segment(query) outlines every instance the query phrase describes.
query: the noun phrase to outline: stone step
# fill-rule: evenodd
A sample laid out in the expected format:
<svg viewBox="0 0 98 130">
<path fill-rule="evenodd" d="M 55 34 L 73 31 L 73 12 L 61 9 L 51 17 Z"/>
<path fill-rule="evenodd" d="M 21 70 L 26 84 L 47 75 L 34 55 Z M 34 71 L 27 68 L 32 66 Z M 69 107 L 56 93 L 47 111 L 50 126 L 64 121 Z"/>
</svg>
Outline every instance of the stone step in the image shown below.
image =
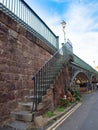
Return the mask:
<svg viewBox="0 0 98 130">
<path fill-rule="evenodd" d="M 34 95 L 30 95 L 32 96 L 25 96 L 25 101 L 27 102 L 31 102 L 32 101 L 33 103 Z"/>
<path fill-rule="evenodd" d="M 36 92 L 39 96 L 39 99 L 41 95 L 42 96 L 46 94 L 46 90 L 39 89 L 41 90 L 37 90 Z"/>
<path fill-rule="evenodd" d="M 19 103 L 20 107 L 24 108 L 23 109 L 31 111 L 33 106 L 33 102 L 24 103 L 20 102 L 22 103 Z M 39 110 L 43 108 L 43 103 L 39 103 L 37 106 L 37 110 Z M 34 97 L 34 96 L 33 95 L 33 97 Z M 42 97 L 42 96 L 41 95 L 41 97 Z"/>
<path fill-rule="evenodd" d="M 34 93 L 34 89 L 30 90 L 29 94 L 32 95 Z"/>
<path fill-rule="evenodd" d="M 33 102 L 35 98 L 33 94 L 32 96 L 25 96 L 27 102 L 28 100 L 32 102 Z M 41 95 L 37 95 L 37 98 L 41 98 L 43 96 Z"/>
<path fill-rule="evenodd" d="M 25 122 L 18 121 L 15 121 L 8 123 L 7 126 L 14 129 L 15 130 L 27 130 L 30 126 L 30 124 Z M 8 130 L 10 130 L 9 128 Z M 11 128 L 11 130 L 12 130 L 12 129 Z"/>
<path fill-rule="evenodd" d="M 32 121 L 33 113 L 32 113 L 28 111 L 18 111 L 16 112 L 11 112 L 11 116 L 17 120 L 22 121 L 26 121 L 31 122 Z"/>
<path fill-rule="evenodd" d="M 39 103 L 37 106 L 37 110 L 39 110 L 43 109 L 44 105 L 43 103 Z"/>
<path fill-rule="evenodd" d="M 24 102 L 26 103 L 22 102 L 19 102 L 18 104 L 20 108 L 21 106 L 22 110 L 32 111 L 32 108 L 33 102 Z"/>
</svg>

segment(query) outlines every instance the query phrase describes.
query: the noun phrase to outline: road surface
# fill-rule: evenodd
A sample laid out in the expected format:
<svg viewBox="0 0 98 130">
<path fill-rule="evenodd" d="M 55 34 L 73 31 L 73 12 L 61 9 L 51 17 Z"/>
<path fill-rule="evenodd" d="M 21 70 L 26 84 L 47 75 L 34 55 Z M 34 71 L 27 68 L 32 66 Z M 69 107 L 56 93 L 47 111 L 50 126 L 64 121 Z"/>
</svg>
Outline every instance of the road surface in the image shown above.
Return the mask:
<svg viewBox="0 0 98 130">
<path fill-rule="evenodd" d="M 55 129 L 54 127 L 54 130 L 98 130 L 98 91 L 96 92 L 95 92 L 91 94 L 89 94 L 83 95 L 83 102 L 81 106 L 72 114 L 59 126 Z"/>
</svg>

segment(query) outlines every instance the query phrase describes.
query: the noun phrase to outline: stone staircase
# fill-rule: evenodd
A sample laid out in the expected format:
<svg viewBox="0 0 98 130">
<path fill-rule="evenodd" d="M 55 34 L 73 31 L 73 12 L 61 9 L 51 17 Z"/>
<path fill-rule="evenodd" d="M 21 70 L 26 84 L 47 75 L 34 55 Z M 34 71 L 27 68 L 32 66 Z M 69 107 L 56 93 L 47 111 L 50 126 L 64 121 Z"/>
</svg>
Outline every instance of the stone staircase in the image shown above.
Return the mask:
<svg viewBox="0 0 98 130">
<path fill-rule="evenodd" d="M 17 108 L 17 110 L 12 112 L 11 113 L 11 120 L 7 125 L 7 126 L 13 128 L 11 129 L 20 130 L 27 130 L 32 124 L 32 127 L 35 127 L 35 125 L 33 121 L 32 123 L 35 112 L 32 112 L 32 107 L 33 103 L 32 102 L 34 98 L 34 95 L 30 95 L 32 96 L 25 96 L 25 102 L 19 102 Z M 40 111 L 42 110 L 44 106 L 44 101 L 45 103 L 48 99 L 47 100 L 47 96 L 50 90 L 48 89 L 45 95 L 41 97 L 39 95 L 39 99 L 43 98 L 42 99 L 42 100 L 37 106 L 37 110 L 35 111 Z"/>
<path fill-rule="evenodd" d="M 64 68 L 64 63 L 65 65 L 68 61 L 70 54 L 72 53 L 66 49 L 65 45 L 57 52 L 56 53 L 52 58 L 44 65 L 42 67 L 34 76 L 33 78 L 34 82 L 34 94 L 32 95 L 25 96 L 25 102 L 19 102 L 18 105 L 18 111 L 11 112 L 11 116 L 13 117 L 15 121 L 10 123 L 9 126 L 14 127 L 18 126 L 18 128 L 17 129 L 21 130 L 25 130 L 26 126 L 24 129 L 23 126 L 24 126 L 23 123 L 26 125 L 25 121 L 26 122 L 30 122 L 32 122 L 34 115 L 36 112 L 40 113 L 45 110 L 45 107 L 48 107 L 46 102 L 49 100 L 49 95 L 52 95 L 52 91 L 51 86 L 53 85 L 60 74 L 63 68 Z M 63 50 L 63 55 L 59 52 L 62 50 Z M 16 122 L 18 121 L 22 121 L 20 122 Z M 27 123 L 27 127 L 28 126 L 28 123 Z M 51 104 L 51 99 L 50 102 Z M 20 129 L 19 126 L 19 125 L 20 125 Z M 21 128 L 22 127 L 22 129 Z"/>
</svg>

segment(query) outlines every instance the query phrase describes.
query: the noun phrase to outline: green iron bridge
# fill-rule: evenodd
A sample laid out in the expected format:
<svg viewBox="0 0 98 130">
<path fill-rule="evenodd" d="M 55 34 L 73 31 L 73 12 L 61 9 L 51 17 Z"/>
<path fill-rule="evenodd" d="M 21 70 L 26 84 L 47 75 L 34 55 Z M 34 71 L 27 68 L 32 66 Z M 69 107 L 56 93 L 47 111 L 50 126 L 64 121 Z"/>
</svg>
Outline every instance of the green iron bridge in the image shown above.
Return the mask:
<svg viewBox="0 0 98 130">
<path fill-rule="evenodd" d="M 36 111 L 37 109 L 38 104 L 42 101 L 42 97 L 46 94 L 46 92 L 51 86 L 55 86 L 57 79 L 60 81 L 61 80 L 60 78 L 63 74 L 63 85 L 65 85 L 65 88 L 70 88 L 75 86 L 73 85 L 80 85 L 85 83 L 88 89 L 92 89 L 96 84 L 98 81 L 98 72 L 94 69 L 88 64 L 81 59 L 73 53 L 73 49 L 71 43 L 68 41 L 63 45 L 61 49 L 59 49 L 59 37 L 54 34 L 51 30 L 42 20 L 24 1 L 25 0 L 0 0 L 0 9 L 20 24 L 34 35 L 40 39 L 51 48 L 55 50 L 55 54 L 34 74 L 32 79 L 34 80 L 34 88 L 33 99 L 34 97 L 32 111 Z"/>
</svg>

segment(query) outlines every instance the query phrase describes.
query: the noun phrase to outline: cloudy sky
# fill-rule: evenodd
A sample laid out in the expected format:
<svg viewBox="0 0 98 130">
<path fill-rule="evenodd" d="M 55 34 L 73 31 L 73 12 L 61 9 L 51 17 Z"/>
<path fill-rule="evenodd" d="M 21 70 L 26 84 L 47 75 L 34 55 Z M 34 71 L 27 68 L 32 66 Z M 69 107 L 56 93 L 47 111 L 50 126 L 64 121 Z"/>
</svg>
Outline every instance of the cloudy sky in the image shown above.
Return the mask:
<svg viewBox="0 0 98 130">
<path fill-rule="evenodd" d="M 61 21 L 64 20 L 65 20 L 67 24 L 65 29 L 66 31 L 66 39 L 70 39 L 71 43 L 72 42 L 74 53 L 79 57 L 92 66 L 97 66 L 98 64 L 98 0 L 25 0 L 31 7 L 40 17 L 49 27 L 58 37 L 59 35 L 60 43 L 61 43 L 64 41 L 62 28 L 61 25 Z"/>
</svg>

